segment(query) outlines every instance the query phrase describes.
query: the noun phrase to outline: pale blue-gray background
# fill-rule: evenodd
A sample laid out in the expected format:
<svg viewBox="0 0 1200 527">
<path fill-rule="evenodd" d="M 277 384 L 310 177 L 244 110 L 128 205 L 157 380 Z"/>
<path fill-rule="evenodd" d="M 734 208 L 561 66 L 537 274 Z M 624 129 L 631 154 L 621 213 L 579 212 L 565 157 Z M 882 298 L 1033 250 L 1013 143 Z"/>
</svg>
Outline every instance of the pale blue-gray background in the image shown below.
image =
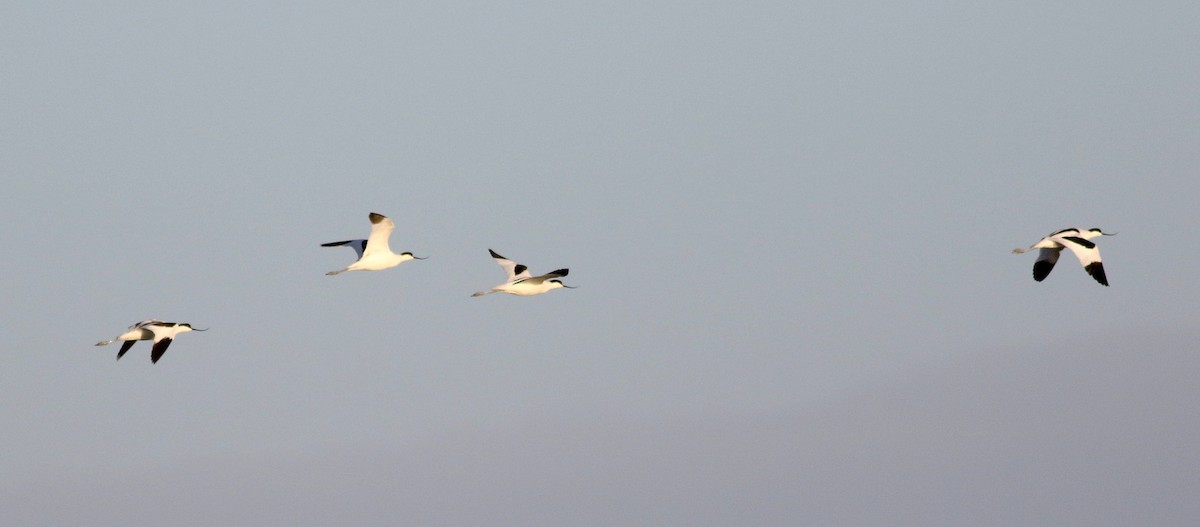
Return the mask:
<svg viewBox="0 0 1200 527">
<path fill-rule="evenodd" d="M 1182 525 L 1200 518 L 1200 451 L 1197 209 L 1200 205 L 1200 8 L 1193 2 L 835 2 L 770 2 L 56 3 L 9 3 L 0 9 L 0 150 L 5 359 L 0 378 L 0 512 L 7 525 Z M 1099 287 L 1067 255 L 1044 284 L 1029 277 L 1034 256 L 1008 254 L 1051 231 L 1071 226 L 1121 232 L 1100 241 L 1112 288 Z M 366 235 L 370 210 L 396 219 L 392 247 L 432 257 L 387 271 L 323 276 L 353 260 L 352 252 L 318 244 Z M 572 289 L 530 298 L 468 295 L 503 280 L 488 247 L 543 271 L 569 266 Z M 92 347 L 145 317 L 189 322 L 212 331 L 182 335 L 156 366 L 145 342 L 115 363 L 116 347 Z"/>
</svg>

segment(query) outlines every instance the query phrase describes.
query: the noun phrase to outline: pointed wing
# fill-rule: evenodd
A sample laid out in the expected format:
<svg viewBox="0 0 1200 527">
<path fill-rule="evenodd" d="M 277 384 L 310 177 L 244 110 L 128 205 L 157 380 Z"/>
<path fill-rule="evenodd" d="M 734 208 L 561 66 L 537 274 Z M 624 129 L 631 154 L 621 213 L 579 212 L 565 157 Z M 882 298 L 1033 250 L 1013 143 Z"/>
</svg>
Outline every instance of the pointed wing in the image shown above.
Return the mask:
<svg viewBox="0 0 1200 527">
<path fill-rule="evenodd" d="M 123 355 L 138 341 L 135 340 L 129 340 L 124 342 L 118 353 L 116 357 L 117 360 L 120 360 Z"/>
<path fill-rule="evenodd" d="M 1098 247 L 1092 241 L 1076 236 L 1064 236 L 1059 241 L 1073 252 L 1089 275 L 1093 277 L 1096 281 L 1105 286 L 1109 285 L 1101 262 L 1101 258 Z"/>
<path fill-rule="evenodd" d="M 526 266 L 507 259 L 497 253 L 489 248 L 489 252 L 496 262 L 505 271 L 507 279 L 511 282 L 515 280 L 526 278 L 531 278 L 531 274 Z"/>
<path fill-rule="evenodd" d="M 151 353 L 152 362 L 156 363 L 163 355 L 175 336 L 179 331 L 180 323 L 156 321 L 155 323 L 147 325 L 145 329 L 153 333 L 154 337 L 154 342 Z"/>
<path fill-rule="evenodd" d="M 333 242 L 321 244 L 322 248 L 323 247 L 348 246 L 352 248 L 360 259 L 364 253 L 367 242 L 367 240 L 358 239 L 360 240 L 349 240 L 337 242 Z"/>
<path fill-rule="evenodd" d="M 569 270 L 564 268 L 557 270 L 535 277 L 517 280 L 513 283 L 525 283 L 533 285 L 540 284 L 549 279 L 563 277 L 567 276 Z"/>
<path fill-rule="evenodd" d="M 1035 280 L 1039 282 L 1044 280 L 1050 273 L 1054 267 L 1060 255 L 1062 249 L 1060 248 L 1043 248 L 1039 250 L 1038 258 L 1035 262 L 1033 269 L 1033 276 Z"/>
<path fill-rule="evenodd" d="M 145 328 L 148 326 L 155 324 L 162 323 L 162 321 L 157 319 L 148 319 L 136 323 L 128 328 L 131 330 L 141 328 Z"/>
<path fill-rule="evenodd" d="M 163 355 L 173 339 L 168 337 L 165 337 L 155 340 L 151 354 L 152 363 L 156 363 Z"/>
<path fill-rule="evenodd" d="M 369 216 L 372 226 L 371 232 L 368 237 L 363 253 L 365 255 L 376 252 L 380 252 L 391 253 L 388 240 L 395 227 L 394 222 L 390 219 L 380 214 L 371 212 Z"/>
</svg>

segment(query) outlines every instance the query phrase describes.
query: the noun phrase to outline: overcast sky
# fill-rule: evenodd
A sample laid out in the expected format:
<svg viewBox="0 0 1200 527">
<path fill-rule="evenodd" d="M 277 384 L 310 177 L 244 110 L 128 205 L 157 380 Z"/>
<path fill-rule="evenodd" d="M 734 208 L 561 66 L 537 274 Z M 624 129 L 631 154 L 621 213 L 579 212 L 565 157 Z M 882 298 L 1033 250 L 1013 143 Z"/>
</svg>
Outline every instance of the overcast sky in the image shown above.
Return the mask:
<svg viewBox="0 0 1200 527">
<path fill-rule="evenodd" d="M 779 2 L 522 2 L 307 3 L 23 2 L 0 6 L 0 213 L 5 251 L 0 311 L 9 352 L 0 377 L 0 515 L 11 525 L 646 525 L 1183 525 L 1200 518 L 1200 459 L 1197 205 L 1200 201 L 1200 7 L 1194 2 Z M 1067 226 L 1120 233 L 1099 240 L 1111 288 L 1095 283 L 1069 254 L 1042 284 L 1030 277 L 1035 255 L 1009 252 Z M 396 220 L 391 248 L 431 257 L 384 271 L 323 275 L 353 261 L 352 251 L 318 244 L 366 236 L 372 210 Z M 504 280 L 489 247 L 540 272 L 566 267 L 574 288 L 531 297 L 469 295 Z M 142 342 L 116 363 L 116 346 L 92 346 L 149 317 L 212 329 L 180 336 L 157 365 Z"/>
</svg>

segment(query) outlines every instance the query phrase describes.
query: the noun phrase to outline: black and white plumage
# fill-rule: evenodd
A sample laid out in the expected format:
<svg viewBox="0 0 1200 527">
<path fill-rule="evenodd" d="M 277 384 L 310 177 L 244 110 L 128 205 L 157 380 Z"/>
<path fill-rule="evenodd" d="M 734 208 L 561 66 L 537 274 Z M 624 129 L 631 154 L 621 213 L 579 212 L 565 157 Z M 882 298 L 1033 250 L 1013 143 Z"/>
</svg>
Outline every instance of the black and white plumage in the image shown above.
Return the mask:
<svg viewBox="0 0 1200 527">
<path fill-rule="evenodd" d="M 322 247 L 347 246 L 355 250 L 359 259 L 346 268 L 326 273 L 328 275 L 336 275 L 343 272 L 364 270 L 373 271 L 387 269 L 411 260 L 426 258 L 415 257 L 412 253 L 408 252 L 397 254 L 392 252 L 389 246 L 389 238 L 394 229 L 395 225 L 391 218 L 373 212 L 368 214 L 372 225 L 371 231 L 367 239 L 348 240 L 321 244 Z"/>
<path fill-rule="evenodd" d="M 506 273 L 507 281 L 488 290 L 474 293 L 473 297 L 481 296 L 492 293 L 504 293 L 522 296 L 527 296 L 541 294 L 557 288 L 575 288 L 564 284 L 556 278 L 564 277 L 568 275 L 569 270 L 565 268 L 556 270 L 539 276 L 533 277 L 525 265 L 519 264 L 500 255 L 493 250 L 489 249 L 490 254 L 496 262 Z"/>
<path fill-rule="evenodd" d="M 160 320 L 151 319 L 142 321 L 130 326 L 128 331 L 110 340 L 98 342 L 95 346 L 105 346 L 117 341 L 124 341 L 117 355 L 117 361 L 131 348 L 136 341 L 143 340 L 153 340 L 151 355 L 152 363 L 156 363 L 163 355 L 173 340 L 178 334 L 190 331 L 204 331 L 208 329 L 197 329 L 186 323 L 165 322 Z"/>
<path fill-rule="evenodd" d="M 1016 254 L 1021 254 L 1034 249 L 1039 249 L 1038 257 L 1033 268 L 1033 276 L 1036 281 L 1043 281 L 1053 269 L 1063 249 L 1070 249 L 1076 256 L 1087 273 L 1104 286 L 1109 286 L 1098 247 L 1090 240 L 1102 236 L 1111 236 L 1117 233 L 1104 233 L 1098 228 L 1083 230 L 1071 228 L 1051 233 L 1028 248 L 1017 248 L 1012 251 Z"/>
</svg>

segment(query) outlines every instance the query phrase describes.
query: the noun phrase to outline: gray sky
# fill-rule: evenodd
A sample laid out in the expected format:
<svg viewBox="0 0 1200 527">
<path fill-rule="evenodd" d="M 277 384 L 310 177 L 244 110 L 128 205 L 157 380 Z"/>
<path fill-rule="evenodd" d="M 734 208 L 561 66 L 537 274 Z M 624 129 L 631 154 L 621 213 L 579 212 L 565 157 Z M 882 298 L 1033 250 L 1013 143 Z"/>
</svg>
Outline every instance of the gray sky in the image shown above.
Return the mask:
<svg viewBox="0 0 1200 527">
<path fill-rule="evenodd" d="M 1194 2 L 1110 3 L 685 2 L 310 4 L 29 3 L 0 6 L 0 222 L 4 224 L 3 325 L 11 349 L 0 377 L 0 510 L 15 525 L 1036 525 L 1180 525 L 1200 517 L 1200 439 L 1195 262 L 1200 155 L 1200 9 Z M 1099 242 L 1112 288 L 1093 282 L 1068 255 L 1043 284 L 1030 279 L 1034 256 L 1008 253 L 1065 226 L 1120 232 Z M 391 247 L 432 257 L 382 272 L 323 276 L 353 260 L 352 252 L 318 244 L 366 235 L 370 210 L 397 221 Z M 532 298 L 468 295 L 503 280 L 488 247 L 542 272 L 569 266 L 571 289 Z M 143 342 L 115 363 L 115 347 L 92 347 L 146 317 L 188 322 L 212 331 L 181 335 L 156 366 Z"/>
</svg>

